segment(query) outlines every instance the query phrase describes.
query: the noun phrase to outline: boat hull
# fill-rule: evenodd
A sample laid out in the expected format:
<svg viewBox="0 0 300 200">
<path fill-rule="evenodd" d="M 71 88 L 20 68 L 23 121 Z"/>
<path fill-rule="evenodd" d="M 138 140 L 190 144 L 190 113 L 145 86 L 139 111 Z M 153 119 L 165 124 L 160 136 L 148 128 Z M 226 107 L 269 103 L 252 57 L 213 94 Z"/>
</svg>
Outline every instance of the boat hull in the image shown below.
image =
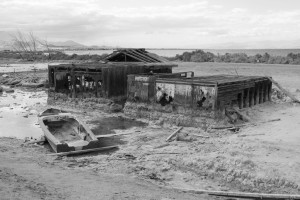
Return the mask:
<svg viewBox="0 0 300 200">
<path fill-rule="evenodd" d="M 77 148 L 71 146 L 71 147 L 66 144 L 57 144 L 45 135 L 45 137 L 53 150 L 57 153 L 63 152 L 67 152 L 79 150 L 84 150 L 97 148 L 101 147 L 100 142 L 98 141 L 93 141 L 89 142 L 89 144 L 85 146 L 81 146 L 83 147 L 79 149 L 75 149 Z"/>
<path fill-rule="evenodd" d="M 58 115 L 51 115 L 43 116 L 39 117 L 39 123 L 44 133 L 45 137 L 49 143 L 52 148 L 56 153 L 74 151 L 91 149 L 100 147 L 100 142 L 88 127 L 82 122 L 75 117 L 68 113 L 63 114 L 61 113 Z M 64 139 L 69 138 L 70 139 Z"/>
</svg>

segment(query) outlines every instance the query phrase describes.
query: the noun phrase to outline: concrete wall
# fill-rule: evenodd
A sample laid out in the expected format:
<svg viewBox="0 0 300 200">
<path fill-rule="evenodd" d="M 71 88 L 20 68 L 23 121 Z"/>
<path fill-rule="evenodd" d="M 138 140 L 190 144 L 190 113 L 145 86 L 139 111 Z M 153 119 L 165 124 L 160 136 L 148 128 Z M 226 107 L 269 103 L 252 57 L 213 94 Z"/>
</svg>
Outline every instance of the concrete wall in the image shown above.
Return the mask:
<svg viewBox="0 0 300 200">
<path fill-rule="evenodd" d="M 189 84 L 175 83 L 165 83 L 160 81 L 159 83 L 157 80 L 156 84 L 155 89 L 156 87 L 156 93 L 158 92 L 158 88 L 161 88 L 162 91 L 167 94 L 168 97 L 172 97 L 173 101 L 173 104 L 185 106 L 183 107 L 200 107 L 208 109 L 213 109 L 214 107 L 215 102 L 216 98 L 216 92 L 215 87 L 209 86 L 205 86 Z"/>
<path fill-rule="evenodd" d="M 135 118 L 142 118 L 147 119 L 153 121 L 157 121 L 161 126 L 163 123 L 170 124 L 174 124 L 178 126 L 185 126 L 200 127 L 206 129 L 210 127 L 219 123 L 224 123 L 224 114 L 218 111 L 208 110 L 201 108 L 187 108 L 182 106 L 174 105 L 169 104 L 165 106 L 161 106 L 160 104 L 153 103 L 131 102 L 127 101 L 123 110 L 126 115 Z"/>
<path fill-rule="evenodd" d="M 132 101 L 147 102 L 151 102 L 155 100 L 155 82 L 156 78 L 155 76 L 147 75 L 128 75 L 128 79 L 127 86 L 128 90 L 127 94 L 128 100 Z"/>
<path fill-rule="evenodd" d="M 212 86 L 202 85 L 198 83 L 188 82 L 184 80 L 192 80 L 190 79 L 180 78 L 181 82 L 172 81 L 168 81 L 175 76 L 160 78 L 156 75 L 129 75 L 127 84 L 128 90 L 127 96 L 129 101 L 140 102 L 157 103 L 163 106 L 168 105 L 166 104 L 180 105 L 184 107 L 201 107 L 207 109 L 214 109 L 215 104 L 217 96 L 216 87 Z"/>
</svg>

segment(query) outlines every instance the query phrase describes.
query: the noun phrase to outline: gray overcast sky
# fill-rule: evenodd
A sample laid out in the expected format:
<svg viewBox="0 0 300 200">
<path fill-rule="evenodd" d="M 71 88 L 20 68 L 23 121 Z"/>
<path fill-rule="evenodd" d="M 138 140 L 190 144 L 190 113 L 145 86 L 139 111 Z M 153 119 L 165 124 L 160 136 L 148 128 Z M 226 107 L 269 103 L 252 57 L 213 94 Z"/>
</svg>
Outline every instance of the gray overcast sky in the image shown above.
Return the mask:
<svg viewBox="0 0 300 200">
<path fill-rule="evenodd" d="M 181 48 L 300 48 L 300 0 L 294 0 L 125 0 L 0 0 L 0 31 L 12 32 L 17 30 L 26 31 L 32 31 L 37 35 L 50 41 L 60 41 L 71 40 L 88 45 L 109 45 L 127 47 Z"/>
</svg>

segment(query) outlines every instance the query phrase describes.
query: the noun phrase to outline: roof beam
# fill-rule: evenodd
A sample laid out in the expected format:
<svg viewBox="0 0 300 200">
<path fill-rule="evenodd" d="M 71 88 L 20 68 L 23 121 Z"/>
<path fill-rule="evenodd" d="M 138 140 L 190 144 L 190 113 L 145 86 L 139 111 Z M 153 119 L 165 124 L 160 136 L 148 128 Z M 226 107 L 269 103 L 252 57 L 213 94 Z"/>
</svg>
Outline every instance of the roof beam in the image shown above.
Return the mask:
<svg viewBox="0 0 300 200">
<path fill-rule="evenodd" d="M 136 54 L 136 56 L 138 56 L 144 59 L 149 62 L 156 62 L 156 60 L 150 58 L 142 54 L 135 51 L 134 52 L 130 50 L 128 53 L 130 53 L 132 56 L 132 54 Z"/>
</svg>

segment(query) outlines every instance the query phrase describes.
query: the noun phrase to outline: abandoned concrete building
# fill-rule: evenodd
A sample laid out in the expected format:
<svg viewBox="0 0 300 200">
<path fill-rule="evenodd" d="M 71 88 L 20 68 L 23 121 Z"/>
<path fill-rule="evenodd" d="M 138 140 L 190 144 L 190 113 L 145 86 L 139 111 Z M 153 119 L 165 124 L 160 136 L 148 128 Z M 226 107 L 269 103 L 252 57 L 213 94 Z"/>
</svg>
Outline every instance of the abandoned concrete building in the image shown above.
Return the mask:
<svg viewBox="0 0 300 200">
<path fill-rule="evenodd" d="M 170 104 L 188 108 L 194 108 L 210 110 L 221 110 L 226 106 L 238 106 L 240 109 L 253 106 L 271 100 L 271 95 L 272 83 L 267 77 L 257 76 L 235 76 L 229 75 L 203 76 L 195 77 L 193 72 L 188 72 L 172 73 L 172 68 L 178 66 L 163 58 L 148 52 L 143 49 L 122 49 L 112 53 L 105 58 L 104 62 L 79 64 L 48 65 L 50 90 L 51 92 L 64 94 L 69 98 L 107 98 L 124 97 L 130 102 L 166 105 Z"/>
<path fill-rule="evenodd" d="M 181 73 L 148 75 L 128 75 L 128 99 L 133 101 L 152 102 L 158 101 L 155 96 L 159 90 L 163 91 L 166 97 L 172 100 L 172 104 L 191 108 L 202 107 L 207 109 L 211 108 L 212 110 L 221 109 L 228 105 L 230 106 L 237 105 L 240 109 L 253 106 L 271 100 L 271 94 L 272 82 L 267 77 L 253 76 L 235 76 L 229 75 L 207 76 L 194 77 L 194 72 L 183 72 Z M 166 105 L 166 101 L 161 103 Z"/>
</svg>

